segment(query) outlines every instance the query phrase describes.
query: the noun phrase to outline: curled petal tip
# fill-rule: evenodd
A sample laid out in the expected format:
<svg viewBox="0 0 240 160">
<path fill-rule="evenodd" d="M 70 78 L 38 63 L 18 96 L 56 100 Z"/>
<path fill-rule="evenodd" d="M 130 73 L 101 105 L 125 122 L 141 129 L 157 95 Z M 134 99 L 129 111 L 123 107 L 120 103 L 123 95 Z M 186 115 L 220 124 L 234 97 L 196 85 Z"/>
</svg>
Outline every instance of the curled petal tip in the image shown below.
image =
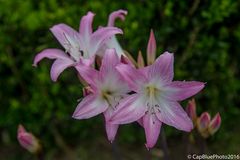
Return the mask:
<svg viewBox="0 0 240 160">
<path fill-rule="evenodd" d="M 109 17 L 108 22 L 108 26 L 114 26 L 115 20 L 118 18 L 122 20 L 122 21 L 125 20 L 125 16 L 127 15 L 127 11 L 123 10 L 120 9 L 120 10 L 115 11 L 110 14 Z"/>
</svg>

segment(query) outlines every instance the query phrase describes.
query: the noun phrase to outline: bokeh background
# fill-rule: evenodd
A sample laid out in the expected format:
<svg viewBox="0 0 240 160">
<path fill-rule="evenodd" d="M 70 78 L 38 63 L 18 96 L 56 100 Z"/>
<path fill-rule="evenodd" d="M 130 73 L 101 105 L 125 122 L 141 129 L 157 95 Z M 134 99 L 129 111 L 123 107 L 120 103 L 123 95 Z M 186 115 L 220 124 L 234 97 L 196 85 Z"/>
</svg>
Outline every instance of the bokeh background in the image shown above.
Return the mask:
<svg viewBox="0 0 240 160">
<path fill-rule="evenodd" d="M 91 1 L 77 0 L 43 0 L 39 1 L 31 0 L 0 0 L 0 159 L 24 160 L 35 159 L 32 155 L 20 147 L 16 138 L 17 127 L 19 123 L 23 124 L 26 128 L 40 138 L 44 147 L 46 159 L 71 159 L 71 155 L 76 155 L 80 159 L 105 159 L 121 159 L 137 160 L 146 159 L 152 154 L 154 159 L 161 155 L 161 149 L 156 149 L 148 153 L 144 146 L 145 141 L 143 129 L 136 124 L 121 126 L 114 147 L 107 141 L 104 128 L 103 116 L 98 116 L 92 119 L 79 121 L 72 119 L 71 116 L 82 94 L 82 87 L 76 76 L 76 71 L 72 68 L 65 70 L 57 82 L 53 83 L 50 78 L 49 73 L 52 61 L 48 60 L 42 61 L 38 68 L 32 67 L 33 59 L 36 54 L 46 48 L 62 48 L 48 29 L 52 26 L 59 23 L 65 23 L 78 30 L 80 18 L 90 10 L 96 13 L 94 24 L 95 29 L 100 25 L 106 25 L 109 14 L 114 10 L 123 9 L 129 10 L 125 22 L 117 21 L 116 25 L 124 30 L 124 35 L 117 37 L 122 46 L 135 57 L 140 49 L 145 53 L 150 30 L 154 30 L 157 42 L 157 54 L 159 55 L 167 50 L 175 54 L 175 80 L 197 80 L 207 82 L 206 88 L 196 96 L 197 110 L 198 114 L 204 111 L 209 111 L 212 116 L 219 111 L 223 120 L 220 130 L 212 137 L 207 140 L 209 153 L 224 154 L 240 154 L 240 100 L 240 73 L 239 69 L 240 55 L 240 1 L 230 0 L 200 0 L 178 1 L 159 0 L 153 1 L 142 0 L 138 1 L 122 1 L 100 0 Z M 183 156 L 183 132 L 168 126 L 163 126 L 165 131 L 172 159 L 187 159 Z M 181 103 L 185 109 L 187 101 Z M 156 148 L 162 147 L 158 141 Z"/>
</svg>

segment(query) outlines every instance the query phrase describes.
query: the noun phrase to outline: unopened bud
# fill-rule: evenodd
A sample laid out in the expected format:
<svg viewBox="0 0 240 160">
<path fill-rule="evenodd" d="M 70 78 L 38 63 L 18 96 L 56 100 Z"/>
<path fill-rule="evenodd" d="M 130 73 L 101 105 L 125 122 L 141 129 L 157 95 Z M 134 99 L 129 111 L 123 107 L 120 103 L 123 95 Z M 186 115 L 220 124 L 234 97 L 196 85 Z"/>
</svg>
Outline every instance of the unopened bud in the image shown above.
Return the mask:
<svg viewBox="0 0 240 160">
<path fill-rule="evenodd" d="M 21 125 L 19 125 L 18 128 L 18 132 L 17 137 L 19 142 L 22 147 L 26 149 L 30 152 L 36 154 L 40 152 L 41 150 L 41 146 L 38 139 L 31 133 L 27 132 L 23 126 Z"/>
<path fill-rule="evenodd" d="M 187 108 L 186 106 L 186 111 L 189 117 L 191 118 L 195 125 L 197 116 L 196 113 L 196 106 L 195 99 L 191 99 L 193 100 L 189 100 L 188 103 Z"/>
<path fill-rule="evenodd" d="M 138 55 L 137 62 L 138 68 L 143 68 L 145 66 L 144 59 L 142 55 L 142 52 L 140 51 L 139 50 Z"/>
<path fill-rule="evenodd" d="M 205 112 L 201 114 L 201 115 L 197 120 L 197 127 L 200 134 L 205 138 L 207 138 L 209 135 L 208 130 L 208 126 L 210 122 L 210 116 L 208 112 Z"/>
<path fill-rule="evenodd" d="M 93 93 L 93 91 L 91 87 L 89 86 L 87 86 L 83 88 L 83 95 L 84 97 L 92 93 Z"/>
<path fill-rule="evenodd" d="M 147 64 L 150 65 L 155 61 L 156 55 L 156 42 L 154 34 L 152 28 L 151 30 L 150 35 L 147 48 Z"/>
<path fill-rule="evenodd" d="M 208 129 L 210 134 L 213 135 L 215 132 L 216 134 L 216 132 L 219 128 L 221 124 L 221 117 L 219 113 L 217 113 L 211 121 L 209 125 L 209 128 Z"/>
</svg>

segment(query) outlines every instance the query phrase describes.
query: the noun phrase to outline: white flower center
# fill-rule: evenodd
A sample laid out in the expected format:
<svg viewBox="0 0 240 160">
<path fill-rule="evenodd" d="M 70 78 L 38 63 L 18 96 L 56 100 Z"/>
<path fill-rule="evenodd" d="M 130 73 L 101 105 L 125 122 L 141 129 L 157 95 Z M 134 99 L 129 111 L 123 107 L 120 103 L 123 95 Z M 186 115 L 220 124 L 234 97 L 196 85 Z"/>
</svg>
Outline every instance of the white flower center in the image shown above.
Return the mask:
<svg viewBox="0 0 240 160">
<path fill-rule="evenodd" d="M 147 100 L 148 98 L 147 105 L 148 109 L 147 113 L 154 114 L 157 112 L 161 112 L 160 107 L 158 101 L 159 95 L 160 97 L 160 92 L 161 92 L 159 88 L 158 89 L 155 85 L 149 84 L 151 85 L 146 85 L 148 86 L 144 87 L 144 91 L 146 98 Z"/>
<path fill-rule="evenodd" d="M 108 90 L 104 90 L 101 92 L 101 96 L 106 102 L 107 100 L 107 102 L 111 108 L 115 109 L 116 107 L 119 103 L 119 102 L 123 97 L 123 96 L 112 91 Z"/>
<path fill-rule="evenodd" d="M 76 35 L 70 36 L 67 34 L 63 33 L 64 37 L 65 37 L 65 41 L 64 46 L 66 50 L 66 52 L 68 52 L 73 59 L 78 62 L 80 58 L 80 57 L 84 57 L 88 54 L 86 53 L 85 52 L 85 51 L 80 48 L 80 45 L 78 37 Z"/>
</svg>

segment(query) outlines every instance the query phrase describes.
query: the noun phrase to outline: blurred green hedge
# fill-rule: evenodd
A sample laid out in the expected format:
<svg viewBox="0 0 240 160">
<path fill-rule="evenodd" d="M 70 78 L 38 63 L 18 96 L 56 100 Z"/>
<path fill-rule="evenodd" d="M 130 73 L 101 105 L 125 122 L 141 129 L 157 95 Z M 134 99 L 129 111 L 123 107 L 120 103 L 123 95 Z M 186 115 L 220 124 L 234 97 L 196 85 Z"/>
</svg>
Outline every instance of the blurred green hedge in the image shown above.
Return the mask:
<svg viewBox="0 0 240 160">
<path fill-rule="evenodd" d="M 48 60 L 42 61 L 37 69 L 32 67 L 33 59 L 36 54 L 46 48 L 57 48 L 61 47 L 48 29 L 56 23 L 66 23 L 77 30 L 80 18 L 90 10 L 95 13 L 94 28 L 100 25 L 106 25 L 108 14 L 115 10 L 122 9 L 129 10 L 125 22 L 118 21 L 116 25 L 124 30 L 124 35 L 118 38 L 123 47 L 135 56 L 139 49 L 145 52 L 151 27 L 156 35 L 159 56 L 165 50 L 175 53 L 175 79 L 182 80 L 197 80 L 207 82 L 206 88 L 196 98 L 199 113 L 206 110 L 213 114 L 220 112 L 223 122 L 220 130 L 213 142 L 217 141 L 221 144 L 230 143 L 229 151 L 236 151 L 235 147 L 240 144 L 240 139 L 235 133 L 240 132 L 239 122 L 240 108 L 239 96 L 240 90 L 239 70 L 240 48 L 240 1 L 230 0 L 212 0 L 172 1 L 162 0 L 149 2 L 145 0 L 137 1 L 121 1 L 101 0 L 97 1 L 71 0 L 43 0 L 39 1 L 29 0 L 24 1 L 16 0 L 0 0 L 0 117 L 1 141 L 6 145 L 17 144 L 16 137 L 17 124 L 21 123 L 43 140 L 47 148 L 54 146 L 52 128 L 57 128 L 69 144 L 74 144 L 77 138 L 79 141 L 89 138 L 94 139 L 105 134 L 101 116 L 88 120 L 79 121 L 73 120 L 71 116 L 77 104 L 77 99 L 81 98 L 82 87 L 78 80 L 74 69 L 69 69 L 63 72 L 56 84 L 50 80 L 49 72 L 52 62 Z M 144 144 L 144 134 L 136 135 L 138 128 L 133 126 L 124 127 L 119 135 L 120 139 L 132 143 L 140 139 Z M 170 135 L 183 133 L 169 127 L 166 132 Z M 186 102 L 181 103 L 185 106 Z"/>
</svg>

